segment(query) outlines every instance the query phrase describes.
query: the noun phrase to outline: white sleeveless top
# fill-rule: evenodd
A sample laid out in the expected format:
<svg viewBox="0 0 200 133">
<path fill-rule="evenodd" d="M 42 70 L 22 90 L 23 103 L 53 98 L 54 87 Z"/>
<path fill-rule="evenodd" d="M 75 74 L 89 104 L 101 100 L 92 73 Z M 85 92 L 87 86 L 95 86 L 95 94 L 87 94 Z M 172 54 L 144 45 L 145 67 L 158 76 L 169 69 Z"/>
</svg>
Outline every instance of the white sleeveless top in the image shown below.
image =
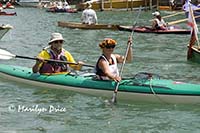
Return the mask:
<svg viewBox="0 0 200 133">
<path fill-rule="evenodd" d="M 105 60 L 106 62 L 109 66 L 109 71 L 114 75 L 118 76 L 119 74 L 118 68 L 117 65 L 117 60 L 115 56 L 115 55 L 112 54 L 111 56 L 112 60 L 113 58 L 114 64 L 109 65 L 109 62 L 105 56 L 103 54 L 102 56 Z M 111 80 L 106 76 L 102 76 L 100 77 L 104 80 Z"/>
<path fill-rule="evenodd" d="M 165 23 L 163 19 L 162 18 L 160 22 L 160 20 L 156 18 L 157 19 L 155 19 L 159 27 L 163 26 Z"/>
</svg>

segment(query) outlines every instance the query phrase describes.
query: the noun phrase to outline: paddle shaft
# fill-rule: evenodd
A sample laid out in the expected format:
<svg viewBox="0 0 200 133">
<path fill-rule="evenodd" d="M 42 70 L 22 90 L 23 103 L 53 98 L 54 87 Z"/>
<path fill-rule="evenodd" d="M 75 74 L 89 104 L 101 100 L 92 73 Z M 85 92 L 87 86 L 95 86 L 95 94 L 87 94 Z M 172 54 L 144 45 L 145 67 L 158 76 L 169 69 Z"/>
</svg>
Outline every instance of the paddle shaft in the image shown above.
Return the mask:
<svg viewBox="0 0 200 133">
<path fill-rule="evenodd" d="M 69 62 L 65 61 L 57 60 L 48 59 L 44 59 L 44 61 L 51 62 L 63 63 L 66 64 L 79 65 L 78 63 Z M 22 56 L 16 55 L 15 58 L 21 58 L 25 59 L 38 60 L 38 58 L 30 57 Z M 95 66 L 87 64 L 80 64 L 87 67 L 91 67 L 94 68 Z"/>
<path fill-rule="evenodd" d="M 124 64 L 125 66 L 126 59 L 128 55 L 129 50 L 131 46 L 131 43 L 130 45 L 131 42 L 128 42 L 126 50 L 124 57 L 124 59 L 122 65 L 120 69 L 120 73 L 119 76 L 121 77 L 123 72 Z M 116 82 L 118 83 L 116 84 L 112 99 L 110 100 L 114 103 L 116 103 L 117 100 L 116 99 L 119 86 L 120 82 Z M 139 12 L 137 16 L 137 17 L 133 26 L 134 29 L 135 25 L 136 27 L 137 21 L 141 12 L 141 7 L 139 8 Z M 133 36 L 134 30 L 132 30 L 131 34 L 131 38 Z"/>
<path fill-rule="evenodd" d="M 182 12 L 178 12 L 174 14 L 172 14 L 165 16 L 161 17 L 164 18 L 162 19 L 172 17 L 180 14 L 184 14 L 186 12 L 180 11 Z M 152 19 L 148 21 L 153 21 L 155 19 Z"/>
<path fill-rule="evenodd" d="M 177 21 L 173 21 L 168 23 L 169 26 L 172 25 L 179 23 L 184 22 L 188 20 L 188 18 L 184 19 L 178 20 Z M 199 16 L 195 16 L 194 18 L 200 18 L 200 14 Z"/>
</svg>

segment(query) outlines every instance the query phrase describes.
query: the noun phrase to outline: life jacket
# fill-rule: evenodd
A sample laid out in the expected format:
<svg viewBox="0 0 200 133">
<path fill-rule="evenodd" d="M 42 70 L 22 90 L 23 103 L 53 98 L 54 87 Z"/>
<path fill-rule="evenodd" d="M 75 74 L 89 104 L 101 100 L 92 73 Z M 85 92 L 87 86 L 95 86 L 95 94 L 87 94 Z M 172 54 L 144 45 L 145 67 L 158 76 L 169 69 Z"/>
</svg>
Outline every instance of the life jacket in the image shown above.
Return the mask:
<svg viewBox="0 0 200 133">
<path fill-rule="evenodd" d="M 103 55 L 100 56 L 97 62 L 96 67 L 96 75 L 100 78 L 98 79 L 105 80 L 109 80 L 109 79 L 105 74 L 99 67 L 98 64 L 101 59 L 104 59 L 107 63 L 109 65 L 109 69 L 112 74 L 115 75 L 119 75 L 119 73 L 117 65 L 117 61 L 116 57 L 112 54 L 111 56 L 112 62 L 112 64 L 109 64 L 109 62 L 105 56 Z"/>
<path fill-rule="evenodd" d="M 43 63 L 43 64 L 39 71 L 41 73 L 56 73 L 63 72 L 67 72 L 69 67 L 67 64 L 54 62 L 46 62 L 48 63 Z M 67 61 L 67 59 L 65 55 L 65 51 L 63 48 L 62 52 L 58 55 L 57 55 L 50 49 L 51 50 L 47 50 L 48 54 L 50 55 L 50 59 L 56 60 Z"/>
</svg>

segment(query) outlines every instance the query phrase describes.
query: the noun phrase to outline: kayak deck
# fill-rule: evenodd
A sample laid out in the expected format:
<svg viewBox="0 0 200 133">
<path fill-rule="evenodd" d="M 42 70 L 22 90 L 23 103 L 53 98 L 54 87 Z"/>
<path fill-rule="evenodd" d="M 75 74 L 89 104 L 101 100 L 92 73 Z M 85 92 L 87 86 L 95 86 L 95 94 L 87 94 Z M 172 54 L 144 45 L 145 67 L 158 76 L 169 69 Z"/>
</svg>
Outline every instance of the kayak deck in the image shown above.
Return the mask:
<svg viewBox="0 0 200 133">
<path fill-rule="evenodd" d="M 142 75 L 142 79 L 139 74 L 133 78 L 125 79 L 121 81 L 119 86 L 118 93 L 118 99 L 126 100 L 130 101 L 151 102 L 160 102 L 164 101 L 170 103 L 200 103 L 200 85 L 194 84 L 190 84 L 186 83 L 160 79 L 156 76 L 152 77 L 148 77 L 148 73 Z M 58 88 L 72 91 L 84 93 L 93 95 L 98 96 L 107 97 L 111 97 L 113 92 L 115 88 L 115 82 L 111 81 L 104 81 L 93 79 L 93 76 L 82 76 L 66 74 L 49 75 L 44 75 L 36 74 L 32 73 L 30 68 L 15 66 L 0 65 L 0 73 L 1 77 L 11 80 L 42 87 L 54 88 Z"/>
</svg>

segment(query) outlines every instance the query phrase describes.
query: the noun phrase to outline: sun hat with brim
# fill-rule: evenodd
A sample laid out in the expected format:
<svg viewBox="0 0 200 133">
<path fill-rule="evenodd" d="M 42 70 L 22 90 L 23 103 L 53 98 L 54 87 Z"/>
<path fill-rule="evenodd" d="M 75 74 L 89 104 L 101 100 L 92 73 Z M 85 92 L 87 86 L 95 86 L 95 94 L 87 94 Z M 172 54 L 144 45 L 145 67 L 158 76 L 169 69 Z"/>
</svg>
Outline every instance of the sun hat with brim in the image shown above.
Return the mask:
<svg viewBox="0 0 200 133">
<path fill-rule="evenodd" d="M 64 41 L 63 36 L 62 38 L 62 34 L 58 33 L 52 33 L 51 36 L 50 41 L 47 43 L 50 44 L 55 41 L 61 40 Z"/>
<path fill-rule="evenodd" d="M 102 48 L 103 48 L 108 45 L 116 45 L 118 43 L 116 41 L 110 38 L 105 38 L 100 44 L 99 42 L 99 47 Z"/>
<path fill-rule="evenodd" d="M 152 13 L 152 15 L 157 16 L 161 15 L 160 14 L 157 10 L 156 12 Z"/>
</svg>

